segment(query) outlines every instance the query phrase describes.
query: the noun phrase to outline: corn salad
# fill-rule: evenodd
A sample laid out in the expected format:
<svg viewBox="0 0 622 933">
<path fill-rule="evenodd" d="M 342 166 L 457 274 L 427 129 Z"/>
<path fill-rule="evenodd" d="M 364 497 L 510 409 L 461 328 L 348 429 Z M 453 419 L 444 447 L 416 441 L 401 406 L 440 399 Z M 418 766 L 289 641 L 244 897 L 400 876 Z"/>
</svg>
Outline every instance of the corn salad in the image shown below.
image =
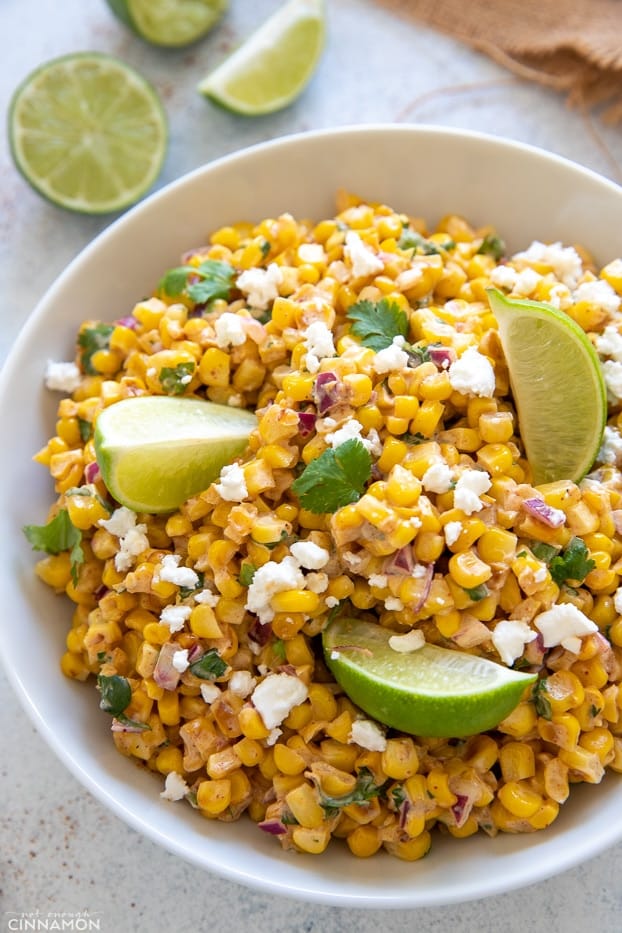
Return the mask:
<svg viewBox="0 0 622 933">
<path fill-rule="evenodd" d="M 622 772 L 622 442 L 620 438 L 622 369 L 622 260 L 598 270 L 582 248 L 537 242 L 509 258 L 497 233 L 451 214 L 430 233 L 424 221 L 340 191 L 335 217 L 314 223 L 287 214 L 255 224 L 236 223 L 212 232 L 208 244 L 185 255 L 175 288 L 165 278 L 150 297 L 113 322 L 85 321 L 78 336 L 74 363 L 55 364 L 73 379 L 48 377 L 48 386 L 63 390 L 54 435 L 34 459 L 49 469 L 57 496 L 47 522 L 63 515 L 71 535 L 35 565 L 39 578 L 75 605 L 60 668 L 67 677 L 98 684 L 101 708 L 112 715 L 111 736 L 119 752 L 162 777 L 161 797 L 189 802 L 204 818 L 231 822 L 244 814 L 287 849 L 318 855 L 336 836 L 359 858 L 382 851 L 414 861 L 428 853 L 434 831 L 454 835 L 534 832 L 551 825 L 576 782 L 599 783 L 607 770 Z M 372 721 L 336 685 L 323 661 L 317 636 L 336 613 L 372 620 L 402 635 L 417 629 L 426 641 L 538 674 L 537 684 L 495 730 L 461 739 L 434 739 L 401 734 Z M 581 324 L 601 355 L 610 394 L 609 420 L 599 458 L 587 479 L 535 486 L 521 444 L 501 342 L 485 295 L 491 283 L 507 294 L 551 302 Z M 134 395 L 183 394 L 256 411 L 258 420 L 245 456 L 172 514 L 135 514 L 111 501 L 97 467 L 92 430 L 102 409 Z M 292 487 L 311 462 L 353 440 L 366 447 L 373 465 L 364 489 L 329 512 L 305 506 Z M 354 325 L 361 307 L 406 322 L 406 334 L 384 334 L 381 350 Z M 230 269 L 229 280 L 207 296 L 192 288 L 212 269 Z"/>
</svg>

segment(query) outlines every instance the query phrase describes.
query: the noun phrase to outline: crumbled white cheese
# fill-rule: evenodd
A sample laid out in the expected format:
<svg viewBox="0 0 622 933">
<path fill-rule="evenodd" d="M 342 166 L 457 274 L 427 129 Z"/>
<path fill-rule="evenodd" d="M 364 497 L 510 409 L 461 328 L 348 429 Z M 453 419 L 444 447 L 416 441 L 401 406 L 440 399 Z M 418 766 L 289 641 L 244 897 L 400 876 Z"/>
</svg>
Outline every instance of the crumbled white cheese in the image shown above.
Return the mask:
<svg viewBox="0 0 622 933">
<path fill-rule="evenodd" d="M 547 300 L 553 307 L 563 310 L 569 308 L 572 303 L 571 293 L 569 288 L 565 285 L 561 283 L 557 283 L 550 287 Z"/>
<path fill-rule="evenodd" d="M 322 244 L 314 243 L 303 243 L 298 248 L 298 256 L 301 261 L 305 263 L 318 264 L 325 262 L 326 258 L 326 254 Z"/>
<path fill-rule="evenodd" d="M 290 547 L 290 552 L 299 564 L 304 568 L 310 570 L 319 570 L 327 564 L 331 556 L 328 551 L 311 541 L 306 540 L 293 543 Z"/>
<path fill-rule="evenodd" d="M 615 591 L 614 598 L 614 607 L 616 611 L 619 615 L 622 615 L 622 587 L 620 587 Z"/>
<path fill-rule="evenodd" d="M 596 460 L 602 463 L 610 463 L 614 464 L 622 461 L 622 436 L 618 430 L 609 426 L 605 426 L 602 443 Z"/>
<path fill-rule="evenodd" d="M 374 357 L 373 366 L 377 374 L 383 374 L 400 371 L 408 367 L 409 355 L 403 348 L 405 341 L 403 336 L 399 335 L 394 337 L 392 342 L 389 346 L 378 351 Z"/>
<path fill-rule="evenodd" d="M 327 444 L 334 448 L 336 448 L 347 441 L 353 439 L 359 439 L 373 456 L 376 449 L 376 440 L 372 437 L 372 433 L 370 430 L 368 438 L 361 437 L 363 426 L 356 418 L 350 418 L 341 427 L 334 431 L 327 433 L 324 438 Z"/>
<path fill-rule="evenodd" d="M 115 510 L 109 519 L 100 519 L 98 524 L 119 538 L 119 549 L 114 558 L 115 568 L 120 572 L 125 572 L 132 566 L 136 557 L 149 547 L 149 541 L 146 534 L 147 528 L 146 524 L 136 522 L 137 514 L 124 505 Z"/>
<path fill-rule="evenodd" d="M 283 730 L 277 727 L 272 729 L 266 739 L 266 745 L 270 747 L 276 744 L 279 738 L 283 734 Z"/>
<path fill-rule="evenodd" d="M 231 346 L 240 346 L 244 344 L 246 340 L 246 333 L 243 324 L 242 318 L 237 314 L 229 312 L 225 312 L 215 321 L 216 341 L 220 348 L 225 349 Z"/>
<path fill-rule="evenodd" d="M 179 673 L 183 673 L 189 668 L 188 649 L 181 649 L 174 652 L 172 658 L 172 665 Z"/>
<path fill-rule="evenodd" d="M 248 494 L 244 472 L 241 466 L 236 463 L 223 466 L 220 475 L 220 482 L 214 485 L 216 490 L 224 501 L 240 502 L 247 498 Z"/>
<path fill-rule="evenodd" d="M 334 260 L 328 267 L 328 274 L 336 280 L 341 283 L 345 282 L 349 277 L 350 273 L 348 268 L 342 260 Z"/>
<path fill-rule="evenodd" d="M 332 332 L 323 321 L 313 321 L 302 334 L 304 345 L 307 351 L 304 360 L 307 370 L 311 373 L 316 373 L 319 369 L 321 359 L 334 357 L 336 352 L 333 340 L 333 336 Z"/>
<path fill-rule="evenodd" d="M 450 489 L 453 478 L 453 473 L 447 463 L 440 460 L 434 463 L 427 469 L 422 478 L 422 483 L 426 492 L 431 492 L 439 494 L 445 493 Z"/>
<path fill-rule="evenodd" d="M 221 695 L 221 690 L 216 684 L 210 683 L 202 683 L 200 686 L 201 695 L 204 701 L 208 704 L 215 702 Z"/>
<path fill-rule="evenodd" d="M 613 360 L 606 360 L 602 365 L 603 374 L 610 402 L 615 404 L 622 399 L 622 362 L 618 362 Z"/>
<path fill-rule="evenodd" d="M 58 391 L 69 394 L 73 393 L 80 384 L 81 380 L 81 373 L 78 366 L 75 362 L 59 362 L 48 360 L 46 365 L 44 377 L 45 384 L 47 388 L 53 391 Z"/>
<path fill-rule="evenodd" d="M 482 509 L 483 505 L 479 497 L 491 487 L 491 480 L 489 474 L 485 471 L 467 469 L 460 476 L 456 484 L 454 491 L 454 507 L 460 509 L 469 515 Z"/>
<path fill-rule="evenodd" d="M 370 751 L 384 751 L 387 746 L 386 736 L 379 726 L 374 721 L 363 719 L 357 719 L 353 721 L 350 733 L 348 739 L 350 743 L 354 743 Z"/>
<path fill-rule="evenodd" d="M 444 534 L 447 545 L 450 546 L 458 540 L 462 531 L 462 523 L 459 521 L 449 521 L 444 527 Z"/>
<path fill-rule="evenodd" d="M 208 589 L 205 589 L 193 595 L 196 603 L 207 605 L 212 608 L 216 606 L 220 599 L 220 594 L 215 593 Z"/>
<path fill-rule="evenodd" d="M 576 643 L 573 639 L 577 636 L 582 636 L 598 631 L 597 625 L 575 606 L 570 603 L 556 605 L 535 617 L 534 624 L 542 634 L 545 648 L 553 647 L 561 644 L 566 650 L 576 653 Z"/>
<path fill-rule="evenodd" d="M 517 271 L 513 267 L 506 265 L 499 265 L 492 270 L 490 274 L 490 279 L 492 284 L 500 288 L 504 288 L 510 291 L 514 288 L 518 275 Z"/>
<path fill-rule="evenodd" d="M 308 688 L 298 677 L 285 673 L 269 674 L 255 687 L 251 697 L 253 704 L 258 711 L 267 729 L 272 729 L 280 725 L 293 708 L 304 702 L 308 695 Z"/>
<path fill-rule="evenodd" d="M 401 612 L 405 608 L 404 604 L 400 598 L 393 596 L 388 596 L 384 601 L 384 608 L 388 611 L 394 611 Z"/>
<path fill-rule="evenodd" d="M 609 357 L 618 362 L 622 362 L 622 334 L 620 333 L 617 325 L 607 325 L 602 334 L 597 336 L 595 340 L 595 346 L 598 353 L 603 357 Z"/>
<path fill-rule="evenodd" d="M 542 277 L 534 269 L 527 268 L 522 270 L 518 273 L 514 287 L 514 293 L 520 297 L 528 297 L 532 295 Z"/>
<path fill-rule="evenodd" d="M 169 627 L 170 631 L 174 633 L 183 629 L 186 621 L 189 617 L 191 613 L 191 607 L 180 605 L 178 606 L 167 606 L 162 609 L 160 616 L 160 622 Z"/>
<path fill-rule="evenodd" d="M 172 801 L 182 800 L 189 791 L 189 787 L 183 778 L 179 773 L 173 771 L 166 776 L 165 783 L 165 789 L 159 794 L 163 798 Z"/>
<path fill-rule="evenodd" d="M 349 260 L 352 268 L 352 274 L 355 279 L 367 277 L 383 271 L 384 263 L 367 244 L 364 243 L 359 234 L 351 230 L 346 234 L 344 249 L 344 257 Z"/>
<path fill-rule="evenodd" d="M 420 649 L 425 643 L 425 637 L 423 633 L 420 629 L 414 629 L 404 634 L 391 636 L 388 641 L 389 646 L 395 651 L 399 653 L 408 653 Z"/>
<path fill-rule="evenodd" d="M 374 587 L 383 588 L 388 587 L 388 579 L 387 575 L 383 574 L 372 574 L 368 580 L 369 585 Z"/>
<path fill-rule="evenodd" d="M 242 670 L 235 670 L 228 682 L 228 689 L 235 695 L 244 698 L 251 694 L 255 687 L 257 682 L 248 671 Z"/>
<path fill-rule="evenodd" d="M 580 256 L 573 247 L 565 247 L 559 242 L 551 244 L 545 244 L 536 240 L 524 251 L 515 254 L 512 258 L 516 260 L 523 260 L 527 262 L 549 265 L 557 278 L 570 288 L 575 287 L 582 272 L 582 262 Z"/>
<path fill-rule="evenodd" d="M 247 592 L 246 609 L 258 615 L 260 622 L 264 624 L 271 621 L 274 617 L 274 611 L 271 607 L 271 599 L 277 593 L 292 589 L 303 589 L 305 585 L 304 577 L 299 565 L 295 558 L 287 556 L 279 563 L 270 560 L 256 570 Z"/>
<path fill-rule="evenodd" d="M 492 633 L 491 638 L 494 646 L 505 664 L 511 666 L 517 658 L 522 656 L 526 644 L 537 638 L 537 632 L 533 631 L 527 623 L 517 620 L 503 620 L 497 623 Z"/>
<path fill-rule="evenodd" d="M 339 599 L 333 596 L 329 596 L 325 598 L 325 603 L 327 608 L 331 609 L 335 607 L 339 604 Z"/>
<path fill-rule="evenodd" d="M 284 278 L 279 265 L 272 263 L 266 269 L 258 268 L 253 268 L 243 271 L 237 278 L 237 286 L 247 297 L 249 306 L 265 311 L 271 303 L 277 298 L 279 293 L 278 288 Z"/>
<path fill-rule="evenodd" d="M 329 584 L 329 578 L 327 574 L 323 572 L 313 572 L 305 574 L 305 580 L 306 588 L 312 592 L 319 594 L 325 592 Z"/>
<path fill-rule="evenodd" d="M 493 397 L 495 390 L 495 376 L 493 367 L 487 357 L 479 353 L 476 347 L 471 346 L 466 349 L 460 358 L 451 364 L 448 371 L 449 379 L 452 388 L 462 394 L 470 394 L 481 397 Z"/>
<path fill-rule="evenodd" d="M 183 587 L 193 588 L 198 585 L 199 579 L 198 574 L 190 568 L 184 567 L 179 567 L 181 555 L 167 554 L 163 558 L 159 567 L 154 574 L 154 581 L 160 580 L 171 583 Z"/>
<path fill-rule="evenodd" d="M 620 298 L 608 282 L 601 280 L 585 281 L 578 285 L 573 294 L 573 298 L 575 302 L 586 302 L 595 305 L 610 314 L 614 314 L 620 307 Z"/>
</svg>

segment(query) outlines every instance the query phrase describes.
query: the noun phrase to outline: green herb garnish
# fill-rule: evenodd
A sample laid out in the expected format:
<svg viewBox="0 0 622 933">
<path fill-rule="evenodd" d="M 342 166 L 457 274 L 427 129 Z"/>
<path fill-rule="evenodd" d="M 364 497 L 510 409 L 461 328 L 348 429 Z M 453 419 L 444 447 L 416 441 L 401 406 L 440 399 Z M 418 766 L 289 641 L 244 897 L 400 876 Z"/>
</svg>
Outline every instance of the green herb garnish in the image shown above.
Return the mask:
<svg viewBox="0 0 622 933">
<path fill-rule="evenodd" d="M 504 256 L 506 249 L 506 245 L 502 238 L 495 234 L 487 234 L 484 238 L 481 245 L 477 251 L 478 254 L 491 255 L 495 261 L 499 261 Z"/>
<path fill-rule="evenodd" d="M 196 661 L 189 665 L 189 669 L 192 674 L 200 679 L 207 680 L 214 680 L 223 674 L 229 665 L 221 658 L 216 649 L 210 649 Z"/>
<path fill-rule="evenodd" d="M 359 337 L 363 346 L 370 348 L 377 352 L 391 345 L 395 337 L 399 336 L 406 337 L 408 333 L 408 319 L 406 313 L 395 303 L 384 298 L 377 302 L 366 300 L 359 301 L 349 307 L 346 315 L 353 323 L 351 332 L 354 336 Z"/>
<path fill-rule="evenodd" d="M 93 375 L 97 374 L 97 370 L 93 366 L 91 361 L 93 356 L 97 351 L 108 349 L 110 344 L 110 337 L 115 328 L 112 324 L 101 323 L 91 327 L 86 327 L 78 334 L 78 345 L 83 351 L 80 356 L 80 360 L 82 367 L 86 373 Z"/>
<path fill-rule="evenodd" d="M 178 296 L 185 292 L 191 300 L 198 304 L 202 304 L 217 299 L 229 300 L 233 286 L 233 281 L 235 274 L 235 269 L 227 262 L 207 259 L 198 266 L 184 265 L 168 271 L 159 283 L 159 288 L 166 294 L 172 297 Z M 200 280 L 188 285 L 188 276 L 199 277 Z"/>
<path fill-rule="evenodd" d="M 85 419 L 78 417 L 77 419 L 80 436 L 83 443 L 86 443 L 91 437 L 93 432 L 93 428 L 92 423 Z"/>
<path fill-rule="evenodd" d="M 544 562 L 548 565 L 559 552 L 559 548 L 545 543 L 543 542 L 535 541 L 530 544 L 533 555 Z"/>
<path fill-rule="evenodd" d="M 241 565 L 238 579 L 241 585 L 247 587 L 251 584 L 257 568 L 251 562 L 245 562 Z"/>
<path fill-rule="evenodd" d="M 406 351 L 409 357 L 409 366 L 413 368 L 430 361 L 430 355 L 428 346 L 411 346 L 406 348 Z"/>
<path fill-rule="evenodd" d="M 335 448 L 329 448 L 307 465 L 303 472 L 292 484 L 292 490 L 298 497 L 303 508 L 317 514 L 332 512 L 360 498 L 371 475 L 371 458 L 368 451 L 360 440 L 352 438 Z"/>
<path fill-rule="evenodd" d="M 547 695 L 547 679 L 543 678 L 535 682 L 532 691 L 532 698 L 537 714 L 544 719 L 551 720 L 553 715 L 551 705 Z"/>
<path fill-rule="evenodd" d="M 124 711 L 130 705 L 132 697 L 131 687 L 128 679 L 117 674 L 109 676 L 99 674 L 97 680 L 97 685 L 101 693 L 100 708 L 111 715 L 121 723 L 138 728 L 142 731 L 151 730 L 148 724 L 135 721 L 126 716 Z"/>
<path fill-rule="evenodd" d="M 573 537 L 564 550 L 550 561 L 549 568 L 553 580 L 560 586 L 569 579 L 581 583 L 585 578 L 596 566 L 595 561 L 588 557 L 588 548 L 580 537 Z"/>
<path fill-rule="evenodd" d="M 201 571 L 195 571 L 197 575 L 198 579 L 197 583 L 193 587 L 181 586 L 179 588 L 179 596 L 183 599 L 187 598 L 195 592 L 204 588 L 204 573 Z"/>
<path fill-rule="evenodd" d="M 477 586 L 472 588 L 463 588 L 469 597 L 472 601 L 476 602 L 480 601 L 485 598 L 489 595 L 489 591 L 485 584 L 481 584 Z"/>
<path fill-rule="evenodd" d="M 28 525 L 22 529 L 33 549 L 56 555 L 64 551 L 69 551 L 72 580 L 75 586 L 78 580 L 78 569 L 84 561 L 84 553 L 81 546 L 82 534 L 72 523 L 67 509 L 60 509 L 56 516 L 44 526 Z"/>
<path fill-rule="evenodd" d="M 286 659 L 286 650 L 284 641 L 281 639 L 275 639 L 272 645 L 272 649 L 276 659 L 283 663 Z"/>
<path fill-rule="evenodd" d="M 188 385 L 191 381 L 195 366 L 195 362 L 185 362 L 177 364 L 175 367 L 162 367 L 159 375 L 160 383 L 166 394 L 175 396 L 183 394 Z"/>
<path fill-rule="evenodd" d="M 320 790 L 320 803 L 328 815 L 334 815 L 334 813 L 346 806 L 353 804 L 361 804 L 381 795 L 384 789 L 384 785 L 378 785 L 374 783 L 374 779 L 370 770 L 363 766 L 358 773 L 355 787 L 350 793 L 336 797 L 325 794 Z"/>
</svg>

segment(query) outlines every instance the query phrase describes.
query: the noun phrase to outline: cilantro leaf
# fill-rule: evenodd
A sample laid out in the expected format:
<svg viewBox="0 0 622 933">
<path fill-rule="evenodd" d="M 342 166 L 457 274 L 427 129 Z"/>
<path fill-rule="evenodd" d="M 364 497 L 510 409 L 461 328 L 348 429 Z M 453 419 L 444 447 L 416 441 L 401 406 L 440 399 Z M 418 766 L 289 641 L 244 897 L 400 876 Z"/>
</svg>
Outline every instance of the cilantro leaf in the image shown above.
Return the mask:
<svg viewBox="0 0 622 933">
<path fill-rule="evenodd" d="M 205 303 L 218 298 L 229 300 L 235 274 L 235 269 L 227 262 L 207 259 L 197 267 L 189 265 L 180 266 L 168 271 L 160 281 L 159 288 L 166 294 L 172 297 L 178 296 L 185 292 L 195 302 L 199 304 Z M 188 285 L 189 275 L 198 280 Z"/>
<path fill-rule="evenodd" d="M 430 361 L 431 359 L 428 346 L 412 346 L 405 349 L 409 357 L 409 366 L 414 368 L 422 364 Z"/>
<path fill-rule="evenodd" d="M 553 715 L 551 705 L 547 695 L 547 679 L 543 678 L 536 681 L 532 689 L 531 699 L 534 704 L 537 714 L 543 719 L 551 720 Z"/>
<path fill-rule="evenodd" d="M 251 584 L 257 568 L 251 562 L 244 562 L 241 566 L 239 576 L 238 578 L 241 585 L 247 587 Z"/>
<path fill-rule="evenodd" d="M 137 727 L 144 731 L 151 728 L 148 724 L 135 721 L 126 716 L 124 712 L 131 702 L 132 696 L 131 686 L 126 678 L 116 674 L 109 676 L 99 674 L 97 680 L 97 685 L 101 693 L 100 708 L 111 715 L 120 722 L 133 727 Z"/>
<path fill-rule="evenodd" d="M 93 356 L 97 351 L 109 348 L 111 334 L 114 330 L 114 325 L 110 324 L 100 323 L 92 327 L 86 327 L 82 329 L 78 336 L 78 345 L 83 351 L 80 357 L 81 365 L 85 372 L 91 375 L 96 375 L 97 371 L 94 367 L 91 361 Z"/>
<path fill-rule="evenodd" d="M 222 675 L 228 667 L 227 663 L 222 659 L 216 649 L 209 649 L 196 661 L 189 665 L 189 669 L 192 674 L 197 677 L 204 680 L 213 680 Z"/>
<path fill-rule="evenodd" d="M 482 243 L 477 252 L 478 254 L 491 255 L 495 261 L 497 261 L 502 258 L 506 250 L 506 245 L 502 238 L 495 234 L 487 234 L 484 238 Z"/>
<path fill-rule="evenodd" d="M 191 381 L 195 366 L 195 362 L 185 362 L 177 364 L 175 367 L 162 367 L 159 376 L 160 382 L 167 395 L 181 395 Z"/>
<path fill-rule="evenodd" d="M 585 578 L 596 566 L 595 561 L 588 557 L 588 548 L 580 537 L 573 537 L 564 550 L 550 561 L 549 568 L 552 578 L 559 586 L 568 580 L 582 582 Z"/>
<path fill-rule="evenodd" d="M 84 553 L 81 546 L 82 534 L 72 523 L 67 509 L 60 509 L 56 516 L 45 525 L 40 526 L 32 525 L 25 525 L 22 530 L 34 550 L 39 550 L 51 554 L 58 554 L 64 551 L 69 551 L 72 579 L 75 586 L 77 584 L 78 568 L 84 561 Z"/>
<path fill-rule="evenodd" d="M 91 422 L 85 419 L 78 417 L 77 419 L 80 436 L 83 443 L 85 443 L 91 438 L 93 431 L 93 427 Z"/>
<path fill-rule="evenodd" d="M 439 250 L 434 243 L 416 231 L 406 227 L 403 231 L 397 244 L 400 249 L 413 249 L 425 255 L 431 255 L 438 254 Z"/>
<path fill-rule="evenodd" d="M 406 313 L 395 303 L 384 298 L 377 302 L 366 300 L 359 301 L 349 307 L 347 317 L 354 322 L 351 329 L 353 335 L 360 338 L 363 346 L 370 348 L 377 352 L 391 345 L 395 336 L 406 337 L 408 332 L 408 319 Z"/>
<path fill-rule="evenodd" d="M 543 542 L 535 541 L 530 544 L 532 553 L 540 560 L 544 561 L 548 565 L 559 552 L 559 548 L 553 545 L 550 545 Z M 521 556 L 520 554 L 516 556 Z"/>
<path fill-rule="evenodd" d="M 352 438 L 335 448 L 329 448 L 306 466 L 303 472 L 292 484 L 292 490 L 298 497 L 303 508 L 315 513 L 325 513 L 332 512 L 360 498 L 371 475 L 371 458 L 368 451 L 359 439 Z"/>
<path fill-rule="evenodd" d="M 381 796 L 384 789 L 383 785 L 376 785 L 371 771 L 367 767 L 362 767 L 358 773 L 356 784 L 352 791 L 348 793 L 337 797 L 325 794 L 320 787 L 320 804 L 327 812 L 338 810 L 348 805 L 364 803 L 375 797 Z"/>
<path fill-rule="evenodd" d="M 286 650 L 284 641 L 281 639 L 275 639 L 272 645 L 272 649 L 275 656 L 278 660 L 282 663 L 286 661 Z"/>
<path fill-rule="evenodd" d="M 179 594 L 182 599 L 188 598 L 193 593 L 204 588 L 204 573 L 201 571 L 196 571 L 198 578 L 196 585 L 192 587 L 184 586 L 179 586 Z"/>
<path fill-rule="evenodd" d="M 480 601 L 489 595 L 489 591 L 485 584 L 481 584 L 477 586 L 472 588 L 464 588 L 466 593 L 472 601 L 476 602 Z"/>
</svg>

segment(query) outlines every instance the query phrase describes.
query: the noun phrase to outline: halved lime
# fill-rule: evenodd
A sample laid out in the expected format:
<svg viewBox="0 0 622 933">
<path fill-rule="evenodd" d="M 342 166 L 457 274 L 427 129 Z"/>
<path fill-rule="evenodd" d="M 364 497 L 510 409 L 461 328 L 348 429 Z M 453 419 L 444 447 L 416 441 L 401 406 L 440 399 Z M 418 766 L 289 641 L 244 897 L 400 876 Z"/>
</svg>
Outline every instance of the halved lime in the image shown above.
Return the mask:
<svg viewBox="0 0 622 933">
<path fill-rule="evenodd" d="M 255 115 L 273 112 L 291 103 L 302 91 L 310 79 L 317 65 L 323 48 L 325 35 L 325 0 L 290 0 L 279 9 L 213 72 L 198 85 L 198 91 L 228 109 L 240 114 Z"/>
<path fill-rule="evenodd" d="M 193 495 L 205 489 L 218 477 L 223 466 L 230 463 L 245 450 L 251 432 L 257 425 L 256 416 L 249 412 L 196 399 L 161 396 L 142 396 L 122 400 L 104 409 L 97 418 L 94 439 L 97 460 L 106 487 L 118 502 L 138 512 L 158 513 L 172 511 Z"/>
<path fill-rule="evenodd" d="M 198 40 L 208 32 L 222 16 L 229 6 L 229 0 L 107 0 L 109 6 L 118 17 L 149 43 L 169 47 L 177 47 L 184 46 Z"/>
<path fill-rule="evenodd" d="M 96 52 L 69 54 L 44 64 L 28 76 L 14 93 L 9 112 L 8 132 L 12 154 L 17 168 L 34 188 L 55 204 L 74 211 L 96 214 L 118 211 L 137 201 L 152 185 L 158 176 L 166 153 L 168 133 L 165 113 L 155 90 L 142 76 L 119 60 Z"/>
<path fill-rule="evenodd" d="M 535 485 L 563 479 L 579 481 L 592 465 L 600 448 L 607 416 L 607 394 L 602 370 L 596 351 L 582 328 L 565 313 L 547 304 L 525 299 L 517 300 L 508 298 L 496 289 L 487 289 L 491 309 L 497 320 L 501 341 L 509 370 L 510 381 L 518 416 L 520 433 Z"/>
<path fill-rule="evenodd" d="M 494 728 L 515 708 L 527 686 L 535 681 L 536 675 L 520 673 L 488 660 L 466 653 L 427 644 L 411 652 L 396 651 L 388 644 L 393 632 L 379 625 L 361 620 L 342 618 L 332 621 L 322 633 L 325 662 L 350 699 L 377 721 L 410 734 L 431 737 L 463 737 Z"/>
</svg>

